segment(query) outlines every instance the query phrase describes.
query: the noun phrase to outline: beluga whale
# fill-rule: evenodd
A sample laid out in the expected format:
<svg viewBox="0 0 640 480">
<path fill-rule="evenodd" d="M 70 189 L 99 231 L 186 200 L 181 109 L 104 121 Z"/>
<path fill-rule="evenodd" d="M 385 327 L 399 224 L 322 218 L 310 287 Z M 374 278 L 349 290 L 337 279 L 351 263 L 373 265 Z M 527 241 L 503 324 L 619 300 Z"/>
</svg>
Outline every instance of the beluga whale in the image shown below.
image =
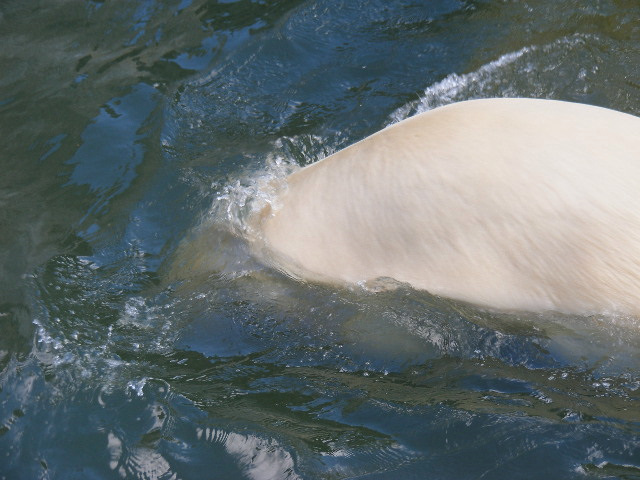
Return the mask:
<svg viewBox="0 0 640 480">
<path fill-rule="evenodd" d="M 268 263 L 294 277 L 308 281 L 350 286 L 387 277 L 408 284 L 413 288 L 490 309 L 533 312 L 552 311 L 573 314 L 615 313 L 636 316 L 640 314 L 640 117 L 596 106 L 553 100 L 507 98 L 471 100 L 440 107 L 398 122 L 340 151 L 287 176 L 271 203 L 255 212 L 251 220 L 256 236 L 253 247 Z"/>
</svg>

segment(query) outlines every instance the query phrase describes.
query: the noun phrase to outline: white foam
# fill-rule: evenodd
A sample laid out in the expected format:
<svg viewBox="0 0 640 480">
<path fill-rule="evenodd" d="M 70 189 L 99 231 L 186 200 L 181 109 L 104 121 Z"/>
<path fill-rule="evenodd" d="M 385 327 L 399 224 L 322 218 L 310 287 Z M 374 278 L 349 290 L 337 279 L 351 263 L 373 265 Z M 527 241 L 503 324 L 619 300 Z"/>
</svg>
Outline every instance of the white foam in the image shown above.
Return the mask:
<svg viewBox="0 0 640 480">
<path fill-rule="evenodd" d="M 471 72 L 463 74 L 452 73 L 440 81 L 427 87 L 419 100 L 410 102 L 391 113 L 388 125 L 399 122 L 414 115 L 442 106 L 452 103 L 475 98 L 482 98 L 499 96 L 508 97 L 532 96 L 519 85 L 524 78 L 524 87 L 534 87 L 536 72 L 545 71 L 546 67 L 540 64 L 539 54 L 545 54 L 544 58 L 559 50 L 571 49 L 582 46 L 590 36 L 582 34 L 576 34 L 568 37 L 564 37 L 548 44 L 528 46 L 513 52 L 509 52 Z M 584 80 L 588 72 L 582 67 L 576 75 Z M 552 90 L 546 90 L 544 98 L 551 98 Z M 516 73 L 510 73 L 516 68 Z M 508 75 L 507 80 L 502 77 Z"/>
<path fill-rule="evenodd" d="M 244 176 L 224 186 L 221 193 L 217 196 L 206 218 L 206 222 L 220 223 L 228 226 L 234 234 L 241 236 L 251 235 L 253 232 L 247 220 L 252 214 L 261 210 L 269 205 L 277 209 L 277 200 L 276 191 L 281 187 L 281 183 L 287 175 L 294 171 L 296 167 L 293 163 L 278 155 L 273 155 L 268 158 L 264 169 Z"/>
<path fill-rule="evenodd" d="M 272 152 L 267 157 L 262 168 L 241 171 L 223 185 L 212 185 L 218 192 L 213 199 L 211 207 L 202 217 L 198 223 L 181 242 L 174 254 L 165 278 L 170 283 L 203 276 L 220 275 L 230 279 L 248 276 L 264 267 L 246 250 L 247 243 L 260 239 L 260 233 L 249 220 L 257 218 L 257 213 L 269 208 L 279 209 L 278 194 L 285 186 L 286 177 L 300 168 L 298 162 L 303 164 L 312 163 L 333 152 L 324 146 L 326 142 L 319 136 L 302 135 L 294 137 L 284 137 L 274 142 Z"/>
</svg>

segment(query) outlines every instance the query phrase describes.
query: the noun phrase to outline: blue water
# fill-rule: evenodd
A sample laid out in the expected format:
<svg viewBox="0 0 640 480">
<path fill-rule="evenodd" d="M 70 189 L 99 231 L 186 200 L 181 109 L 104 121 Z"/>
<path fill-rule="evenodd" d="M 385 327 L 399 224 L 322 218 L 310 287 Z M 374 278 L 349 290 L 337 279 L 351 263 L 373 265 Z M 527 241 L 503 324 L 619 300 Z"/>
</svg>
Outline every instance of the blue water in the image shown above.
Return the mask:
<svg viewBox="0 0 640 480">
<path fill-rule="evenodd" d="M 0 9 L 0 479 L 349 479 L 499 479 L 640 478 L 640 327 L 635 319 L 489 313 L 403 287 L 378 293 L 298 282 L 258 263 L 243 240 L 245 213 L 269 184 L 299 165 L 309 164 L 392 123 L 433 107 L 473 97 L 522 96 L 579 101 L 640 115 L 640 4 L 635 0 L 505 2 L 501 1 L 321 1 L 263 0 L 2 1 Z"/>
</svg>

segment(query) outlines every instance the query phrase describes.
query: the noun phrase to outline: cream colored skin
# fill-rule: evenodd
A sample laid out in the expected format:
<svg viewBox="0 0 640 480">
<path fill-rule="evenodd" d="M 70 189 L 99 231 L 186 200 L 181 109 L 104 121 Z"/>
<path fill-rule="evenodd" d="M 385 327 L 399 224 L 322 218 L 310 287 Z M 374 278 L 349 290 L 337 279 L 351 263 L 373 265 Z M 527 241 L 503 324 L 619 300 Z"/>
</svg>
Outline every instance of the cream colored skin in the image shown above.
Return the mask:
<svg viewBox="0 0 640 480">
<path fill-rule="evenodd" d="M 435 294 L 497 309 L 536 311 L 550 310 L 583 314 L 610 312 L 636 315 L 640 314 L 640 118 L 597 107 L 556 101 L 523 99 L 495 99 L 467 101 L 439 108 L 402 121 L 289 176 L 273 207 L 264 209 L 254 220 L 271 262 L 293 275 L 314 281 L 350 284 L 387 276 Z"/>
</svg>

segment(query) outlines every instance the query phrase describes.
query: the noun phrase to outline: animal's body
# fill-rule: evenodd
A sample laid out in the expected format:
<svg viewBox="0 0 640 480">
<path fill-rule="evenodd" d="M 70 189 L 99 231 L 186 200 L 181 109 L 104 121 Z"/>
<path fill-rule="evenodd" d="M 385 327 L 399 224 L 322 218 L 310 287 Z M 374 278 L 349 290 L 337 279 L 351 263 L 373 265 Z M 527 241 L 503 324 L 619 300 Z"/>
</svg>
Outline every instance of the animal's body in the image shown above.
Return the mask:
<svg viewBox="0 0 640 480">
<path fill-rule="evenodd" d="M 442 107 L 402 121 L 289 176 L 274 205 L 256 215 L 257 229 L 272 262 L 288 273 L 308 280 L 344 284 L 389 277 L 432 293 L 498 309 L 539 311 L 552 310 L 573 313 L 614 312 L 640 314 L 640 118 L 603 108 L 557 101 L 522 99 L 473 100 Z"/>
</svg>

